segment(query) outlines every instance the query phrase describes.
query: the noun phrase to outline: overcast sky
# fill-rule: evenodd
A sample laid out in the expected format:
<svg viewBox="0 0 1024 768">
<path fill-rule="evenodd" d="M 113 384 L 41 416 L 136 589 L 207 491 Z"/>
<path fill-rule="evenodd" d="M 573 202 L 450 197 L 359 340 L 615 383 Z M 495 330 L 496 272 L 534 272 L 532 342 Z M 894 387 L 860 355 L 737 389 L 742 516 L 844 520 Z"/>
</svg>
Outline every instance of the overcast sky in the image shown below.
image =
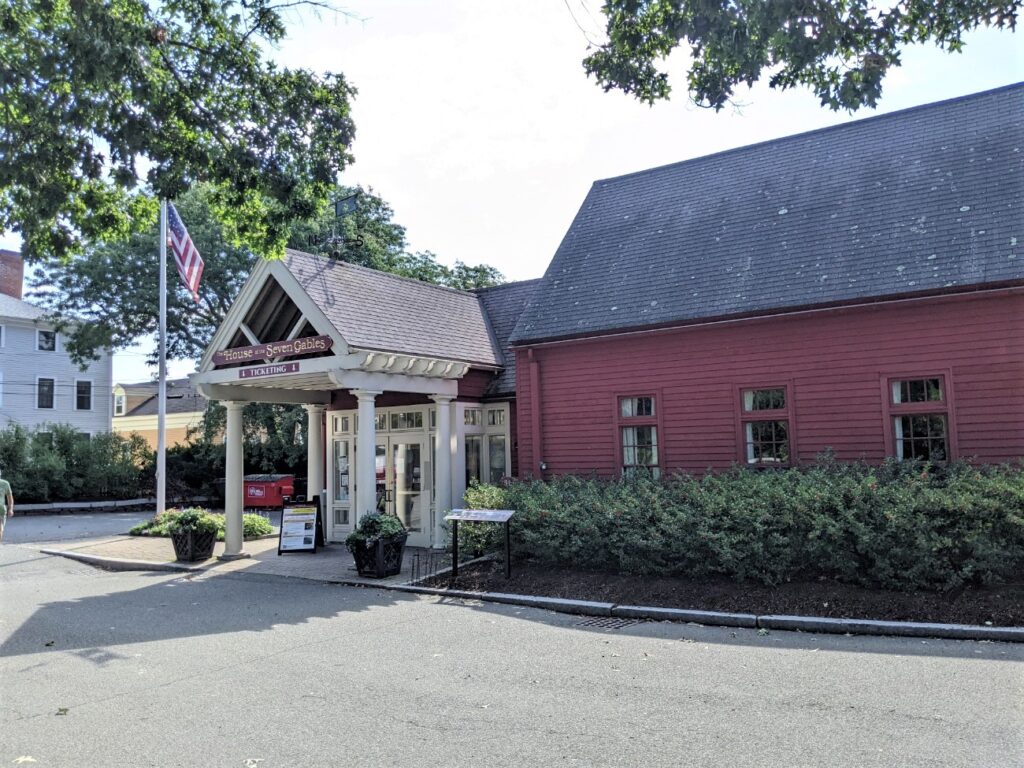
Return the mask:
<svg viewBox="0 0 1024 768">
<path fill-rule="evenodd" d="M 1024 48 L 1019 34 L 983 30 L 969 35 L 964 54 L 948 55 L 930 46 L 907 49 L 901 68 L 887 75 L 881 107 L 851 116 L 821 108 L 810 91 L 775 92 L 761 86 L 738 96 L 744 106 L 716 113 L 695 107 L 686 99 L 683 76 L 676 76 L 676 99 L 650 108 L 620 93 L 604 93 L 585 76 L 580 62 L 591 39 L 599 39 L 601 18 L 596 0 L 518 0 L 514 2 L 376 0 L 344 3 L 350 15 L 290 15 L 291 38 L 274 54 L 283 65 L 343 72 L 359 92 L 352 107 L 356 126 L 355 163 L 342 177 L 344 183 L 370 186 L 394 207 L 396 221 L 406 226 L 411 249 L 434 251 L 443 262 L 489 263 L 514 280 L 541 276 L 593 181 L 765 140 L 1024 80 Z M 148 378 L 141 349 L 115 358 L 115 380 L 126 381 Z M 175 376 L 191 371 L 191 362 L 172 366 Z"/>
</svg>

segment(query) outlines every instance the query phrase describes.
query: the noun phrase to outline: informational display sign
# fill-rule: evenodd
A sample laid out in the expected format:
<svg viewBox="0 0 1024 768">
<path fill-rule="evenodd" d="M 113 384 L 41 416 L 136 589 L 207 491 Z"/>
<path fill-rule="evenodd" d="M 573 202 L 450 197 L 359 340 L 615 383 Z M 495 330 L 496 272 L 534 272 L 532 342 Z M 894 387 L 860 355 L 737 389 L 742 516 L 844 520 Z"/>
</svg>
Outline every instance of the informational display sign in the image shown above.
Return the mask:
<svg viewBox="0 0 1024 768">
<path fill-rule="evenodd" d="M 451 513 L 445 516 L 445 520 L 450 521 L 485 522 L 489 522 L 506 523 L 515 514 L 515 510 L 469 509 L 453 509 Z"/>
<path fill-rule="evenodd" d="M 215 352 L 213 360 L 216 365 L 251 362 L 261 360 L 267 360 L 328 351 L 333 345 L 333 339 L 328 336 L 314 336 L 249 346 L 226 349 Z"/>
<path fill-rule="evenodd" d="M 315 553 L 317 544 L 317 510 L 315 506 L 304 506 L 302 507 L 287 507 L 283 508 L 279 539 L 278 553 L 296 551 L 309 551 Z"/>
<path fill-rule="evenodd" d="M 473 509 L 453 509 L 444 519 L 452 524 L 452 567 L 450 573 L 453 581 L 458 577 L 459 555 L 459 546 L 458 525 L 460 521 L 478 523 L 483 522 L 496 523 L 504 526 L 505 540 L 505 571 L 507 580 L 511 575 L 511 541 L 509 521 L 514 514 L 515 510 Z"/>
</svg>

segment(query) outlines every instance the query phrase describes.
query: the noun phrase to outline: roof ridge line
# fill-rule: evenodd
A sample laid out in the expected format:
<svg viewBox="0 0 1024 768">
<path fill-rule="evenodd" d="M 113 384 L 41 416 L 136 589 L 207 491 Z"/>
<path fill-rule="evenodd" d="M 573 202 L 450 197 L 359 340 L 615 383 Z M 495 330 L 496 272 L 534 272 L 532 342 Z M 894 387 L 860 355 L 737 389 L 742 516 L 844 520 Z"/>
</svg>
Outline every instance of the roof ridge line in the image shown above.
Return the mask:
<svg viewBox="0 0 1024 768">
<path fill-rule="evenodd" d="M 491 286 L 487 286 L 470 289 L 472 293 L 478 295 L 483 292 L 488 291 L 522 285 L 529 283 L 538 282 L 543 280 L 543 276 L 540 277 L 506 282 Z"/>
<path fill-rule="evenodd" d="M 889 112 L 872 115 L 840 124 L 825 126 L 794 134 L 787 135 L 722 150 L 708 154 L 614 176 L 597 179 L 592 182 L 592 187 L 607 182 L 612 182 L 700 162 L 767 146 L 806 138 L 818 134 L 855 128 L 861 128 L 864 124 L 893 118 L 915 112 L 946 106 L 952 103 L 984 97 L 1007 90 L 1024 89 L 1024 81 L 1020 81 L 986 90 L 948 98 L 944 100 L 920 104 Z"/>
<path fill-rule="evenodd" d="M 477 298 L 474 292 L 428 282 L 414 278 L 345 261 L 322 256 L 292 248 L 286 248 L 286 253 L 300 254 L 304 256 L 331 263 L 348 268 L 372 273 L 376 275 L 382 275 L 388 278 L 400 280 L 429 288 L 448 292 L 464 296 Z"/>
</svg>

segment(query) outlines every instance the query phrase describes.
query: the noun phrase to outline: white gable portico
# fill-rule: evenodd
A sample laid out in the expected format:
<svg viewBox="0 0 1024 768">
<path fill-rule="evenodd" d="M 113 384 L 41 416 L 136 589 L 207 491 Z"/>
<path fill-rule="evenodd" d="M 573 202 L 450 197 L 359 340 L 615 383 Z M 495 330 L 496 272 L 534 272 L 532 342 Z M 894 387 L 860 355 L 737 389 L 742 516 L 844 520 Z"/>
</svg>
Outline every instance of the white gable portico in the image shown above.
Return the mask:
<svg viewBox="0 0 1024 768">
<path fill-rule="evenodd" d="M 211 342 L 192 381 L 198 393 L 227 406 L 225 511 L 227 520 L 225 558 L 242 557 L 243 466 L 242 455 L 242 407 L 248 402 L 303 404 L 308 414 L 308 494 L 321 496 L 327 538 L 340 539 L 362 515 L 372 511 L 394 512 L 410 529 L 410 545 L 441 546 L 443 513 L 452 508 L 453 492 L 461 495 L 465 485 L 464 412 L 473 403 L 459 402 L 460 382 L 470 370 L 494 373 L 502 369 L 501 355 L 475 296 L 289 250 L 285 260 L 259 262 Z M 502 428 L 501 456 L 508 457 L 508 418 L 492 419 Z"/>
</svg>

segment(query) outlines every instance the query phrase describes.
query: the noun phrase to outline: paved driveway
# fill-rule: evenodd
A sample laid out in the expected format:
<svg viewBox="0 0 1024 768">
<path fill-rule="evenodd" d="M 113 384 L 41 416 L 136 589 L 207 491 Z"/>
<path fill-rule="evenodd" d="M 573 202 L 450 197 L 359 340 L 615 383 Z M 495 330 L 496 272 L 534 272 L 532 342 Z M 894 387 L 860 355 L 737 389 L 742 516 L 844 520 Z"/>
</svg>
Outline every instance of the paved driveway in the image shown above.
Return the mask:
<svg viewBox="0 0 1024 768">
<path fill-rule="evenodd" d="M 145 512 L 85 513 L 61 515 L 16 515 L 7 521 L 4 537 L 4 543 L 50 542 L 103 537 L 126 533 L 134 525 L 153 516 L 153 511 Z"/>
<path fill-rule="evenodd" d="M 1010 644 L 807 635 L 650 623 L 615 629 L 584 625 L 580 618 L 513 606 L 475 604 L 255 575 L 206 573 L 198 576 L 105 572 L 18 546 L 0 547 L 0 766 L 29 756 L 41 766 L 570 766 L 977 766 L 987 768 L 1024 765 L 1024 647 Z"/>
<path fill-rule="evenodd" d="M 125 533 L 136 524 L 152 517 L 154 510 L 143 512 L 86 513 L 59 515 L 16 515 L 8 520 L 4 536 L 4 543 L 50 542 L 109 537 Z M 269 513 L 271 521 L 275 526 L 280 524 L 280 510 L 274 510 Z"/>
</svg>

